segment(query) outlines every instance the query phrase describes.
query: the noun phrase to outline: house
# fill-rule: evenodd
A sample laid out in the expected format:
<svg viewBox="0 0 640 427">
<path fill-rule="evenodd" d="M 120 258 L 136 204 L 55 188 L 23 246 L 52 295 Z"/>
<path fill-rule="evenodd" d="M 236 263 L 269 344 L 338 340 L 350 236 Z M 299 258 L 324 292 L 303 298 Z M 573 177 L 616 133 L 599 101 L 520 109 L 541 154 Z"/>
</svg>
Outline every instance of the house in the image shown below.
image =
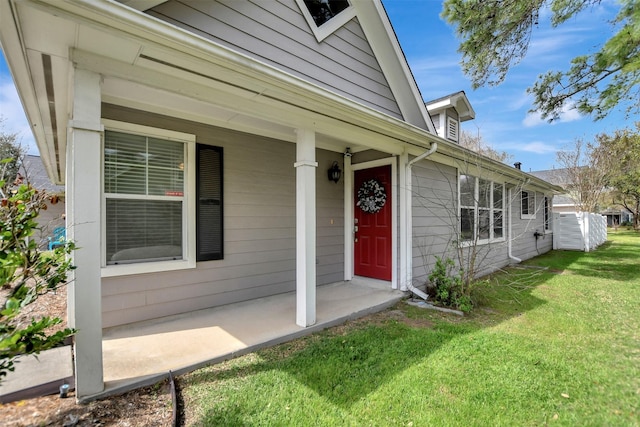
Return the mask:
<svg viewBox="0 0 640 427">
<path fill-rule="evenodd" d="M 103 390 L 101 340 L 103 328 L 293 291 L 298 303 L 291 320 L 304 328 L 315 323 L 317 286 L 364 277 L 381 281 L 392 289 L 420 291 L 437 256 L 457 257 L 463 267 L 480 275 L 551 249 L 550 198 L 561 189 L 522 171 L 475 154 L 457 145 L 454 126 L 474 115 L 465 94 L 459 93 L 425 105 L 380 0 L 283 0 L 264 2 L 215 0 L 194 2 L 147 0 L 10 0 L 0 3 L 0 40 L 49 176 L 56 183 L 66 185 L 67 234 L 81 249 L 73 254 L 76 269 L 69 300 L 70 325 L 82 325 L 74 345 L 78 396 L 90 396 Z"/>
<path fill-rule="evenodd" d="M 54 185 L 49 178 L 40 157 L 35 155 L 25 155 L 21 162 L 20 173 L 34 188 L 46 191 L 49 195 L 58 197 L 58 203 L 53 204 L 51 203 L 47 204 L 47 209 L 41 209 L 38 218 L 38 228 L 34 237 L 43 248 L 48 246 L 49 240 L 53 235 L 55 229 L 61 227 L 65 227 L 64 185 Z"/>
<path fill-rule="evenodd" d="M 581 197 L 577 194 L 573 194 L 567 189 L 571 187 L 572 181 L 566 169 L 557 169 L 534 171 L 530 172 L 530 174 L 565 189 L 563 194 L 556 195 L 553 199 L 552 211 L 555 213 L 562 213 L 575 212 L 580 210 L 576 205 L 576 201 Z M 618 206 L 612 206 L 599 212 L 597 212 L 606 217 L 607 227 L 615 227 L 625 223 L 632 223 L 633 219 L 632 213 L 624 207 Z"/>
<path fill-rule="evenodd" d="M 572 212 L 576 212 L 576 204 L 574 200 L 575 195 L 573 196 L 566 189 L 571 183 L 569 176 L 565 169 L 551 169 L 549 170 L 531 171 L 530 174 L 555 185 L 557 185 L 565 189 L 563 193 L 555 196 L 553 199 L 552 211 L 557 213 Z"/>
</svg>

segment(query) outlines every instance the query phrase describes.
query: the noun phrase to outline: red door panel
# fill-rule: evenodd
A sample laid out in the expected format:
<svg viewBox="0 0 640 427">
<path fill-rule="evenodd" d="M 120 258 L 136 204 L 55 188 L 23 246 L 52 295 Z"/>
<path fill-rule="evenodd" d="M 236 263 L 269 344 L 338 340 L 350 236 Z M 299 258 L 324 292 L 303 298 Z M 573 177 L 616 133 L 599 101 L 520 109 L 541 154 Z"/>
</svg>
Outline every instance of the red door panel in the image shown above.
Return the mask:
<svg viewBox="0 0 640 427">
<path fill-rule="evenodd" d="M 392 242 L 391 235 L 392 214 L 391 197 L 391 166 L 382 166 L 375 168 L 357 171 L 354 175 L 354 204 L 355 224 L 357 228 L 354 245 L 354 271 L 355 275 L 390 281 L 392 271 L 391 246 Z M 358 191 L 363 185 L 375 179 L 384 189 L 386 200 L 383 206 L 376 212 L 367 212 L 357 205 L 358 201 Z"/>
</svg>

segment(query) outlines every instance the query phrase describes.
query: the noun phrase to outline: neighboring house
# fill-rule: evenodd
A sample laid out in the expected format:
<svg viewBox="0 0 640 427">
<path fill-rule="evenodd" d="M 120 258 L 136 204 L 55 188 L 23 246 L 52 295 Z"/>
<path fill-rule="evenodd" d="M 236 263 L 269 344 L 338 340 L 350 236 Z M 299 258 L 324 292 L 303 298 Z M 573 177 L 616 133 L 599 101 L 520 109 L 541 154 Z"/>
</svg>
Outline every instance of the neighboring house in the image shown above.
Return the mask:
<svg viewBox="0 0 640 427">
<path fill-rule="evenodd" d="M 54 231 L 57 227 L 65 227 L 65 222 L 64 185 L 56 185 L 52 183 L 45 169 L 40 156 L 30 155 L 25 155 L 21 165 L 20 172 L 33 187 L 39 190 L 45 190 L 49 195 L 58 197 L 58 202 L 54 204 L 50 203 L 47 204 L 47 209 L 41 209 L 37 220 L 39 226 L 35 236 L 42 247 L 48 247 L 49 239 L 52 238 Z"/>
<path fill-rule="evenodd" d="M 294 291 L 298 294 L 295 323 L 306 328 L 316 321 L 315 287 L 363 276 L 385 282 L 390 288 L 403 290 L 424 285 L 436 256 L 452 256 L 478 249 L 478 275 L 552 249 L 549 199 L 562 189 L 519 170 L 475 154 L 456 144 L 459 122 L 473 117 L 473 110 L 462 92 L 425 105 L 380 0 L 358 1 L 273 0 L 266 3 L 245 1 L 63 0 L 5 1 L 0 4 L 0 39 L 49 175 L 55 183 L 66 183 L 67 235 L 76 242 L 74 281 L 69 304 L 71 326 L 82 325 L 75 339 L 77 396 L 89 396 L 102 391 L 102 328 Z"/>
<path fill-rule="evenodd" d="M 599 213 L 607 217 L 607 227 L 616 227 L 625 224 L 629 225 L 633 223 L 633 214 L 625 208 L 619 209 L 609 208 Z"/>
<path fill-rule="evenodd" d="M 548 182 L 566 189 L 571 183 L 565 169 L 559 169 L 543 170 L 530 172 L 530 174 Z M 607 227 L 614 227 L 626 222 L 633 222 L 633 216 L 631 212 L 622 207 L 611 207 L 599 212 L 595 212 L 607 217 Z M 578 212 L 575 201 L 577 196 L 573 198 L 566 190 L 564 194 L 556 195 L 553 199 L 552 211 L 558 213 Z"/>
<path fill-rule="evenodd" d="M 529 172 L 530 174 L 555 185 L 562 187 L 565 191 L 561 194 L 557 195 L 553 198 L 552 211 L 557 213 L 576 212 L 576 204 L 573 197 L 567 192 L 566 188 L 570 184 L 568 176 L 564 169 L 552 169 L 548 170 L 534 171 Z"/>
</svg>

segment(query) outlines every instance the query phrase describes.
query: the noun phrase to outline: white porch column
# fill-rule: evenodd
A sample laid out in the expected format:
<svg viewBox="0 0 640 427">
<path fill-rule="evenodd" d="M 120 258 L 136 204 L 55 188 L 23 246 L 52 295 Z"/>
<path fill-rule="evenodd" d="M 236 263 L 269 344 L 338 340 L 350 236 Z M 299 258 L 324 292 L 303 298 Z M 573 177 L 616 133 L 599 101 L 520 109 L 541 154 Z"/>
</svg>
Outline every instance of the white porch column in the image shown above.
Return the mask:
<svg viewBox="0 0 640 427">
<path fill-rule="evenodd" d="M 304 129 L 297 129 L 296 161 L 294 165 L 296 169 L 296 305 L 296 324 L 305 328 L 316 323 L 316 169 L 318 165 L 315 159 L 315 132 Z"/>
<path fill-rule="evenodd" d="M 403 291 L 407 291 L 407 284 L 412 282 L 412 232 L 410 225 L 412 210 L 411 183 L 410 168 L 408 168 L 408 152 L 405 150 L 399 157 L 400 160 L 399 165 L 400 169 L 399 178 L 399 205 L 400 213 L 399 217 L 400 239 L 399 243 L 400 249 L 400 257 L 399 289 Z"/>
<path fill-rule="evenodd" d="M 345 231 L 344 244 L 344 280 L 349 281 L 353 279 L 354 229 L 354 221 L 353 184 L 353 172 L 351 166 L 351 155 L 344 155 L 344 176 L 343 180 L 344 188 L 344 227 Z"/>
<path fill-rule="evenodd" d="M 78 249 L 72 253 L 73 262 L 78 268 L 72 272 L 71 282 L 68 289 L 69 325 L 79 330 L 74 338 L 76 393 L 78 399 L 103 391 L 102 328 L 101 305 L 101 215 L 100 211 L 101 201 L 101 78 L 99 74 L 83 70 L 76 69 L 74 76 L 73 118 L 69 123 L 67 147 L 66 184 L 66 208 L 68 236 L 75 242 Z"/>
</svg>

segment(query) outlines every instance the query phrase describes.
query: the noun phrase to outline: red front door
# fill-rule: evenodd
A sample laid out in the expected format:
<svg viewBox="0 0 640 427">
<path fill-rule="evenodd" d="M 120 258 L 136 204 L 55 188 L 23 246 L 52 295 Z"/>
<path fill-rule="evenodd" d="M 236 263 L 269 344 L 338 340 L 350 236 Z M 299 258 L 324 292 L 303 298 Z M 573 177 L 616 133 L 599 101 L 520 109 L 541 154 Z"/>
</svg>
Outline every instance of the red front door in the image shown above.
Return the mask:
<svg viewBox="0 0 640 427">
<path fill-rule="evenodd" d="M 391 166 L 382 166 L 374 168 L 356 171 L 354 178 L 354 211 L 355 215 L 354 224 L 356 228 L 354 247 L 354 271 L 355 275 L 391 281 L 392 273 L 392 211 L 391 188 Z"/>
</svg>

